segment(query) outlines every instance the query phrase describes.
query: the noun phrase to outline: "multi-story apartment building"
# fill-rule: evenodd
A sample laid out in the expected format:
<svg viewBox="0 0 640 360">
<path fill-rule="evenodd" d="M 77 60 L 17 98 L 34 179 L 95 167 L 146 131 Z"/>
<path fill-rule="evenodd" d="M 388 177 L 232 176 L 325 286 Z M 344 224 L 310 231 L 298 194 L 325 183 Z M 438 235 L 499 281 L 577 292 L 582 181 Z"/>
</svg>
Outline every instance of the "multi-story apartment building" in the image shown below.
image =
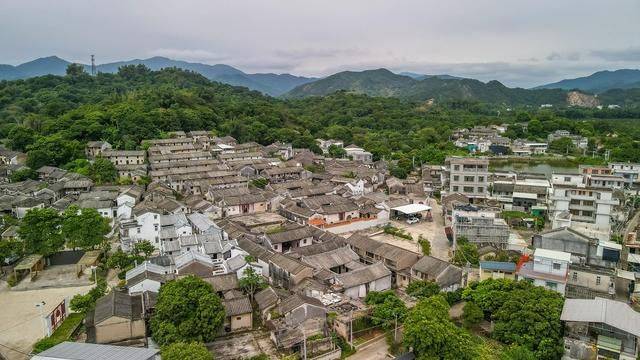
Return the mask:
<svg viewBox="0 0 640 360">
<path fill-rule="evenodd" d="M 619 201 L 613 198 L 611 189 L 601 189 L 583 186 L 572 186 L 556 185 L 553 190 L 553 194 L 550 198 L 551 204 L 551 218 L 556 218 L 560 213 L 567 212 L 571 214 L 571 222 L 578 222 L 591 223 L 601 227 L 605 227 L 610 226 L 610 221 L 614 206 L 618 205 Z"/>
<path fill-rule="evenodd" d="M 488 196 L 489 174 L 488 166 L 490 161 L 486 158 L 449 157 L 445 161 L 445 166 L 447 170 L 443 172 L 443 185 L 448 191 L 448 193 L 459 193 L 471 198 L 484 198 Z"/>
<path fill-rule="evenodd" d="M 640 182 L 640 163 L 609 163 L 608 165 L 610 169 L 612 169 L 614 174 L 623 176 L 626 180 L 628 184 Z"/>
</svg>

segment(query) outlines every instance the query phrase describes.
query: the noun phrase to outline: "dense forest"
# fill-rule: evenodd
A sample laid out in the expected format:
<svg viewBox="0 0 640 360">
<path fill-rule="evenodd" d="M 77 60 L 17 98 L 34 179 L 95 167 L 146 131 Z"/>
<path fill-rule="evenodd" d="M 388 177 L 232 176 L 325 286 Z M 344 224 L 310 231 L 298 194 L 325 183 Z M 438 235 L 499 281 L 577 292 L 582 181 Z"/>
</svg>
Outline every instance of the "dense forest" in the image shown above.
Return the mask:
<svg viewBox="0 0 640 360">
<path fill-rule="evenodd" d="M 640 108 L 629 107 L 600 110 L 569 108 L 551 110 L 528 107 L 509 109 L 496 105 L 465 101 L 454 101 L 432 104 L 390 98 L 351 94 L 339 91 L 327 96 L 293 100 L 276 99 L 254 91 L 213 82 L 196 73 L 175 69 L 152 71 L 141 65 L 124 66 L 115 74 L 88 75 L 80 65 L 68 67 L 66 76 L 44 76 L 21 80 L 0 82 L 0 135 L 8 148 L 27 152 L 29 166 L 36 168 L 43 165 L 63 166 L 83 156 L 84 143 L 91 140 L 106 140 L 119 149 L 136 149 L 143 139 L 166 137 L 169 131 L 210 130 L 222 135 L 231 135 L 241 142 L 254 141 L 264 144 L 280 141 L 292 142 L 294 147 L 303 147 L 319 151 L 314 139 L 321 137 L 339 139 L 362 146 L 373 153 L 376 159 L 395 159 L 398 172 L 409 171 L 413 163 L 441 163 L 447 154 L 465 153 L 448 142 L 453 129 L 477 125 L 529 123 L 527 131 L 518 125 L 511 126 L 506 135 L 512 138 L 544 139 L 548 133 L 562 128 L 589 137 L 591 146 L 587 154 L 601 155 L 610 149 L 612 160 L 640 161 L 640 127 L 637 122 L 640 117 Z"/>
</svg>

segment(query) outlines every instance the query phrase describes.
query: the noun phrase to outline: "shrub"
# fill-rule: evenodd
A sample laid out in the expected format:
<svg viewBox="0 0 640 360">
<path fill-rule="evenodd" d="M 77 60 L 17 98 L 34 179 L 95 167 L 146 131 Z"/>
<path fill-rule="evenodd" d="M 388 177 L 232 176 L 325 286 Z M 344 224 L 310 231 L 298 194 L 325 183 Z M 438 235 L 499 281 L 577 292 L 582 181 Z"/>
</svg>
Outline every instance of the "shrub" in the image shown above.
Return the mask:
<svg viewBox="0 0 640 360">
<path fill-rule="evenodd" d="M 479 324 L 482 320 L 484 316 L 483 312 L 478 305 L 472 302 L 466 302 L 463 308 L 463 325 L 467 328 L 471 328 Z"/>
</svg>

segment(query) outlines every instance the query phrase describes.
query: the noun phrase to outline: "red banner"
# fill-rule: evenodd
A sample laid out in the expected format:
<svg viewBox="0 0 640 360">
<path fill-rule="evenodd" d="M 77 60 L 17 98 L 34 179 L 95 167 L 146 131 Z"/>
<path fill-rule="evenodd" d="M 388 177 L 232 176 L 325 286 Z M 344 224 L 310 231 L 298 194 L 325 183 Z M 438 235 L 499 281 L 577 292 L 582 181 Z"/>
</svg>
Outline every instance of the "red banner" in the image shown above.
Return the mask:
<svg viewBox="0 0 640 360">
<path fill-rule="evenodd" d="M 60 304 L 53 309 L 49 316 L 50 317 L 51 331 L 52 332 L 56 330 L 64 320 L 67 316 L 65 303 L 64 299 Z"/>
</svg>

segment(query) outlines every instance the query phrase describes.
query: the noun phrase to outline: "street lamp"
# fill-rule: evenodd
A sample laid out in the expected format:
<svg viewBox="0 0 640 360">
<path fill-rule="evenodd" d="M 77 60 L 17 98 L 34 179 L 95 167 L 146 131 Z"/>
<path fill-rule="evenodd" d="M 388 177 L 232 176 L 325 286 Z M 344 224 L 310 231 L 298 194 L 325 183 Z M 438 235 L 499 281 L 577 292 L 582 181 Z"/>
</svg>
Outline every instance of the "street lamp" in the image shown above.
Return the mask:
<svg viewBox="0 0 640 360">
<path fill-rule="evenodd" d="M 39 309 L 40 316 L 42 324 L 45 337 L 49 335 L 47 327 L 46 322 L 44 315 L 44 307 L 46 304 L 45 300 L 40 302 L 35 304 L 35 307 Z"/>
<path fill-rule="evenodd" d="M 94 285 L 97 284 L 97 266 L 90 266 L 90 268 L 92 272 L 92 274 L 94 278 Z"/>
</svg>

